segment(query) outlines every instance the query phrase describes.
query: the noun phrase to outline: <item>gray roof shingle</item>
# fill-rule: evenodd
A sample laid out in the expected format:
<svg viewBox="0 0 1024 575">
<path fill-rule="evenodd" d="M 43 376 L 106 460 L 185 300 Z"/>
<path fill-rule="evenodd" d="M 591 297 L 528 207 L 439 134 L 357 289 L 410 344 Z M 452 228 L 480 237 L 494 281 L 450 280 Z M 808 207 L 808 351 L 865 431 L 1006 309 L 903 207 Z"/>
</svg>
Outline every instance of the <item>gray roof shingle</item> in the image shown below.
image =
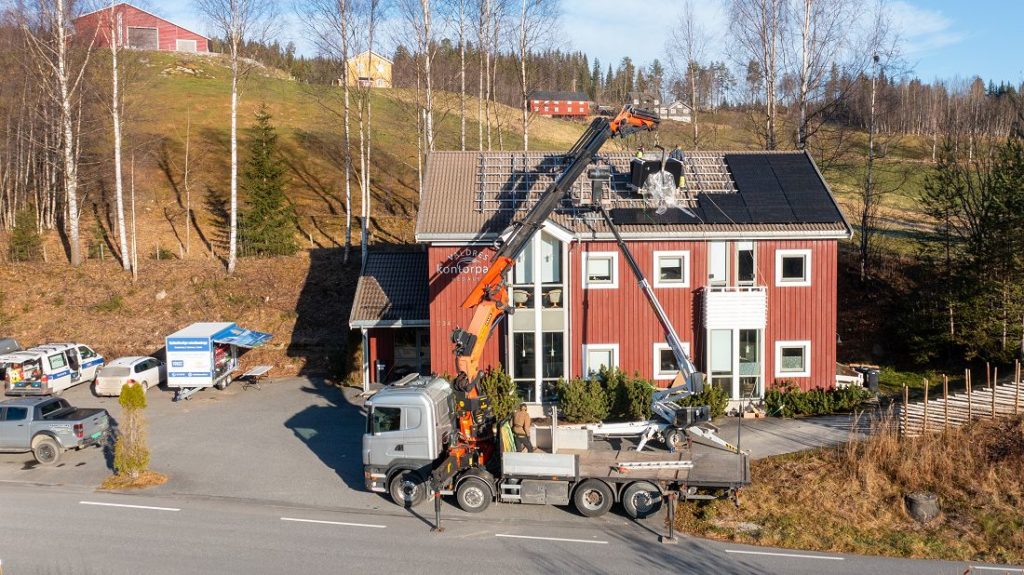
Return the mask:
<svg viewBox="0 0 1024 575">
<path fill-rule="evenodd" d="M 675 208 L 659 216 L 637 195 L 616 182 L 626 182 L 631 154 L 627 152 L 610 152 L 601 156 L 613 167 L 613 186 L 611 214 L 624 236 L 637 238 L 674 237 L 712 237 L 717 234 L 756 233 L 780 236 L 848 237 L 851 229 L 809 155 L 803 152 L 689 152 L 694 163 L 709 162 L 721 165 L 726 185 L 716 184 L 717 189 L 735 189 L 729 193 L 697 192 L 692 217 Z M 509 184 L 518 191 L 501 193 L 484 202 L 482 171 L 498 159 L 513 166 L 507 173 L 509 180 L 523 181 L 523 173 L 542 173 L 562 156 L 558 154 L 438 151 L 431 154 L 427 167 L 416 228 L 417 241 L 424 242 L 454 240 L 491 239 L 512 222 L 522 218 L 546 187 L 543 177 L 531 184 Z M 606 239 L 611 233 L 600 219 L 584 216 L 567 203 L 549 218 L 581 239 Z M 589 189 L 585 174 L 577 184 L 573 194 L 576 199 Z M 690 185 L 699 191 L 701 183 L 689 178 Z M 532 166 L 518 172 L 516 166 Z M 498 205 L 506 205 L 508 209 L 492 209 Z"/>
<path fill-rule="evenodd" d="M 393 327 L 409 327 L 426 326 L 429 322 L 428 286 L 426 281 L 413 281 L 419 278 L 427 278 L 427 253 L 420 252 L 369 251 L 363 271 L 358 280 L 349 322 L 350 328 Z"/>
</svg>

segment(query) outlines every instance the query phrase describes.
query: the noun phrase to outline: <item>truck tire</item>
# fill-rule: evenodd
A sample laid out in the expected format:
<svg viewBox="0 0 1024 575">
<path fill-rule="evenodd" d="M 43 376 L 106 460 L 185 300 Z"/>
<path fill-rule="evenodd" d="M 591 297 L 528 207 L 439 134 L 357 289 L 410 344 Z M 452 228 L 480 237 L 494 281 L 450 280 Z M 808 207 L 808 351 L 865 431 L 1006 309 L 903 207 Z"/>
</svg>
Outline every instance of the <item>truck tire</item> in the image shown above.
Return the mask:
<svg viewBox="0 0 1024 575">
<path fill-rule="evenodd" d="M 595 479 L 589 479 L 582 482 L 574 491 L 573 500 L 576 509 L 583 515 L 587 517 L 597 517 L 605 514 L 610 510 L 614 502 L 614 498 L 611 488 L 603 482 Z"/>
<path fill-rule="evenodd" d="M 664 441 L 667 448 L 672 452 L 678 452 L 682 450 L 687 440 L 683 430 L 676 428 L 670 428 L 663 432 Z"/>
<path fill-rule="evenodd" d="M 629 485 L 622 494 L 622 503 L 625 511 L 632 519 L 643 519 L 657 514 L 662 506 L 662 494 L 658 487 L 648 481 L 639 481 Z"/>
<path fill-rule="evenodd" d="M 395 474 L 389 485 L 389 492 L 392 499 L 395 503 L 403 507 L 408 508 L 416 507 L 427 499 L 427 487 L 425 482 L 419 473 L 409 470 L 405 470 Z"/>
<path fill-rule="evenodd" d="M 459 484 L 456 493 L 457 502 L 460 508 L 469 513 L 478 513 L 483 511 L 490 505 L 492 498 L 491 491 L 487 484 L 481 479 L 476 477 L 468 477 Z"/>
<path fill-rule="evenodd" d="M 38 437 L 32 442 L 32 452 L 35 459 L 39 464 L 48 466 L 56 464 L 60 460 L 61 450 L 59 445 L 53 438 L 44 436 Z"/>
</svg>

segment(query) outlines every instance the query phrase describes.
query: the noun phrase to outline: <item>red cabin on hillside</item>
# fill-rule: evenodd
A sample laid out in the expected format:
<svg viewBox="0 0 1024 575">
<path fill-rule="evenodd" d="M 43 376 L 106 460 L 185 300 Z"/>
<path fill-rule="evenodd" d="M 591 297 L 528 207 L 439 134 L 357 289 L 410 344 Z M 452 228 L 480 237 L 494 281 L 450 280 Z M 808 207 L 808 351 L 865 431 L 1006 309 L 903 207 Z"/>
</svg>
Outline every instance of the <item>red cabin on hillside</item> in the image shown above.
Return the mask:
<svg viewBox="0 0 1024 575">
<path fill-rule="evenodd" d="M 591 103 L 584 93 L 579 92 L 557 91 L 536 91 L 531 93 L 529 99 L 531 112 L 539 115 L 553 117 L 585 117 L 591 115 Z"/>
<path fill-rule="evenodd" d="M 659 215 L 630 184 L 630 153 L 610 152 L 601 157 L 612 169 L 611 193 L 604 193 L 610 212 L 697 367 L 706 374 L 710 384 L 726 390 L 736 406 L 745 398 L 763 398 L 766 389 L 790 383 L 805 389 L 836 387 L 838 240 L 850 237 L 851 230 L 812 159 L 804 152 L 692 152 L 683 164 L 690 213 L 674 207 Z M 440 152 L 430 155 L 415 234 L 423 250 L 413 253 L 371 252 L 360 279 L 349 325 L 364 334 L 364 378 L 385 382 L 410 372 L 455 374 L 450 332 L 468 325 L 473 313 L 460 304 L 488 268 L 495 240 L 511 221 L 519 219 L 561 170 L 563 155 L 533 152 Z M 508 371 L 526 402 L 542 402 L 551 397 L 557 379 L 582 378 L 604 366 L 615 366 L 668 386 L 677 370 L 663 330 L 601 217 L 585 207 L 592 184 L 586 170 L 572 193 L 525 249 L 507 279 L 514 311 L 494 330 L 482 363 Z"/>
<path fill-rule="evenodd" d="M 95 45 L 101 47 L 110 47 L 112 29 L 120 31 L 113 34 L 119 38 L 118 46 L 144 50 L 149 50 L 209 53 L 209 39 L 162 18 L 127 3 L 118 3 L 113 8 L 107 7 L 86 14 L 73 21 L 77 35 L 91 37 L 95 34 Z"/>
</svg>

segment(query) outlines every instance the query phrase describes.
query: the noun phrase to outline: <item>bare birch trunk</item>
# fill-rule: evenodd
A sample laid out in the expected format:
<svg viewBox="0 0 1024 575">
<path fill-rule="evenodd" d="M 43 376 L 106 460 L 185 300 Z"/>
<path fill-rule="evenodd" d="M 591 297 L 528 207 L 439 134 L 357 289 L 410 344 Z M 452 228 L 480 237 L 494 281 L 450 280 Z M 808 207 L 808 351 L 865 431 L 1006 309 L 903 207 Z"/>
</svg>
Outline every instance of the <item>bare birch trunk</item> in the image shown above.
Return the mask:
<svg viewBox="0 0 1024 575">
<path fill-rule="evenodd" d="M 116 0 L 111 5 L 112 30 L 110 42 L 111 46 L 112 68 L 112 117 L 114 137 L 115 202 L 116 206 L 120 257 L 123 269 L 127 271 L 131 266 L 128 251 L 125 222 L 122 165 L 122 136 L 120 110 L 118 51 L 119 43 L 121 42 L 122 18 L 121 14 L 115 14 Z"/>
<path fill-rule="evenodd" d="M 237 260 L 237 198 L 238 176 L 237 125 L 238 97 L 238 49 L 239 37 L 236 21 L 231 40 L 231 71 L 232 75 L 231 88 L 231 111 L 230 144 L 231 163 L 230 186 L 229 239 L 229 249 L 227 271 L 230 275 L 234 272 Z M 236 10 L 235 0 L 232 0 L 232 11 Z"/>
</svg>

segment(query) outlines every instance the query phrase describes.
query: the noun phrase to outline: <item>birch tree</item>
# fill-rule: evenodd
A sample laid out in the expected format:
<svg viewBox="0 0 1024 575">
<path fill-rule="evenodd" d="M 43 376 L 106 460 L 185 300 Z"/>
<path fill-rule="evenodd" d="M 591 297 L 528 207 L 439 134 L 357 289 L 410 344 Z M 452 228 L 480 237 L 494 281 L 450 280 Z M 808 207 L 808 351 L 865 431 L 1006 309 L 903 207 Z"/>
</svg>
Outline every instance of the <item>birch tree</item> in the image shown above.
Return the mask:
<svg viewBox="0 0 1024 575">
<path fill-rule="evenodd" d="M 684 80 L 688 79 L 689 105 L 691 109 L 692 141 L 694 149 L 699 149 L 698 103 L 697 79 L 702 66 L 702 61 L 709 38 L 706 28 L 699 23 L 694 13 L 692 0 L 685 0 L 677 24 L 671 33 L 667 48 L 669 61 L 675 74 Z"/>
<path fill-rule="evenodd" d="M 369 236 L 369 227 L 372 220 L 371 192 L 372 192 L 370 175 L 372 154 L 372 101 L 370 96 L 372 85 L 360 88 L 359 101 L 360 166 L 361 216 L 360 220 L 361 238 L 361 262 L 365 264 L 368 252 Z M 360 25 L 366 32 L 367 67 L 371 66 L 375 45 L 375 35 L 381 8 L 381 0 L 365 0 L 361 10 Z M 464 140 L 464 124 L 463 126 L 463 142 Z"/>
<path fill-rule="evenodd" d="M 237 260 L 238 232 L 238 149 L 237 138 L 239 87 L 240 79 L 252 67 L 248 60 L 243 59 L 242 51 L 247 42 L 259 42 L 265 39 L 273 26 L 277 3 L 272 0 L 195 0 L 195 6 L 226 40 L 231 73 L 230 150 L 229 250 L 227 268 L 229 274 L 234 272 Z"/>
<path fill-rule="evenodd" d="M 731 37 L 737 61 L 745 64 L 753 60 L 759 64 L 762 74 L 762 87 L 764 99 L 764 116 L 759 131 L 765 150 L 774 150 L 777 146 L 777 86 L 780 69 L 780 54 L 784 37 L 788 0 L 731 0 L 729 13 Z"/>
<path fill-rule="evenodd" d="M 73 17 L 73 7 L 70 0 L 38 0 L 34 22 L 23 21 L 22 26 L 32 50 L 36 65 L 42 78 L 47 98 L 56 110 L 56 126 L 53 143 L 60 153 L 61 174 L 66 203 L 65 220 L 70 242 L 70 258 L 72 266 L 78 266 L 82 262 L 80 240 L 78 182 L 78 171 L 82 81 L 87 68 L 95 37 L 87 40 L 87 45 L 83 45 L 81 40 L 73 42 L 70 34 Z"/>
<path fill-rule="evenodd" d="M 124 202 L 124 191 L 122 171 L 122 130 L 120 92 L 120 70 L 118 60 L 118 50 L 123 41 L 123 19 L 121 13 L 116 12 L 117 0 L 112 0 L 110 7 L 110 35 L 108 40 L 110 45 L 112 66 L 111 71 L 112 90 L 111 111 L 113 128 L 114 150 L 115 201 L 118 230 L 119 248 L 122 267 L 127 271 L 131 269 L 131 260 L 128 251 L 126 232 Z"/>
<path fill-rule="evenodd" d="M 512 53 L 517 62 L 521 110 L 521 125 L 523 133 L 523 150 L 529 150 L 529 125 L 530 121 L 529 96 L 533 83 L 533 71 L 531 67 L 530 60 L 532 54 L 550 43 L 557 25 L 558 13 L 557 0 L 520 0 L 518 19 L 511 44 Z"/>
<path fill-rule="evenodd" d="M 329 113 L 341 120 L 343 149 L 342 154 L 345 222 L 344 261 L 348 262 L 352 246 L 352 191 L 351 187 L 353 171 L 351 148 L 351 90 L 350 81 L 351 71 L 349 65 L 354 39 L 352 22 L 353 14 L 352 0 L 310 0 L 302 6 L 308 27 L 313 34 L 318 50 L 322 56 L 334 62 L 339 75 L 338 80 L 341 86 L 341 100 L 340 105 L 327 99 L 320 98 L 321 106 Z"/>
</svg>

